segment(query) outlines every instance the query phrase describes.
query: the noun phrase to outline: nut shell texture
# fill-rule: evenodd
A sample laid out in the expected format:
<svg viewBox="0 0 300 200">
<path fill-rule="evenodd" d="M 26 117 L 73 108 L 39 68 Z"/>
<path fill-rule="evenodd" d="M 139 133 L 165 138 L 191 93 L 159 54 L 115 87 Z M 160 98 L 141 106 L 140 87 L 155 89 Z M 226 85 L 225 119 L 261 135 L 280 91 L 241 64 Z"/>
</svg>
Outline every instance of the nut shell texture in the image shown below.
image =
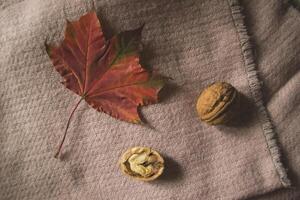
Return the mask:
<svg viewBox="0 0 300 200">
<path fill-rule="evenodd" d="M 121 156 L 121 157 L 119 162 L 121 171 L 126 175 L 131 177 L 137 180 L 145 181 L 149 181 L 153 180 L 157 178 L 163 173 L 164 167 L 164 160 L 158 152 L 148 147 L 133 147 L 129 149 Z"/>
<path fill-rule="evenodd" d="M 198 99 L 196 107 L 201 120 L 207 123 L 212 125 L 223 124 L 227 123 L 229 120 L 233 118 L 236 111 L 237 106 L 239 103 L 239 95 L 237 91 L 233 86 L 228 83 L 224 82 L 216 82 L 203 90 Z"/>
</svg>

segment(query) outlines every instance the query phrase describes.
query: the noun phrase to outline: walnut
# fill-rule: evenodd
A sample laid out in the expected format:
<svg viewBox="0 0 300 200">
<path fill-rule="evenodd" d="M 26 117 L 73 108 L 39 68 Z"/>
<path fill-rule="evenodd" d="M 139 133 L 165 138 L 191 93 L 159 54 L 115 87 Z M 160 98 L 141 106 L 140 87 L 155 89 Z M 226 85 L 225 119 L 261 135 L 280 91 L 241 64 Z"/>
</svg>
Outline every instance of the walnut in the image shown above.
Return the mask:
<svg viewBox="0 0 300 200">
<path fill-rule="evenodd" d="M 129 176 L 135 179 L 145 181 L 150 181 L 155 179 L 159 177 L 162 173 L 164 169 L 164 161 L 163 159 L 158 152 L 148 147 L 133 147 L 129 149 L 121 156 L 120 162 L 119 160 L 121 170 L 124 174 Z"/>
<path fill-rule="evenodd" d="M 198 99 L 196 107 L 201 120 L 211 125 L 225 124 L 234 118 L 238 109 L 239 105 L 239 94 L 237 90 L 233 86 L 228 83 L 224 82 L 216 82 L 204 89 L 200 95 Z"/>
</svg>

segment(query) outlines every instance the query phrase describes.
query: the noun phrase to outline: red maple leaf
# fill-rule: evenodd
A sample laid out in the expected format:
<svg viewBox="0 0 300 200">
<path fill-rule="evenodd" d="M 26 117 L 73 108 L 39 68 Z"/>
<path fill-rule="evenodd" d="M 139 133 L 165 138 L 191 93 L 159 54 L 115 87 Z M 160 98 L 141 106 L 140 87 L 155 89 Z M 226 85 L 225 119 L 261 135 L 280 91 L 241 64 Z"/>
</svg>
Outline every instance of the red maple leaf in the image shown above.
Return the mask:
<svg viewBox="0 0 300 200">
<path fill-rule="evenodd" d="M 90 12 L 83 16 L 77 21 L 71 22 L 67 22 L 64 39 L 58 46 L 46 45 L 47 52 L 55 68 L 64 79 L 63 84 L 72 91 L 81 96 L 80 100 L 72 111 L 67 124 L 63 138 L 55 157 L 59 155 L 62 146 L 65 139 L 70 120 L 81 101 L 84 100 L 90 105 L 98 111 L 104 112 L 117 119 L 135 123 L 141 122 L 137 107 L 158 102 L 158 93 L 163 86 L 163 79 L 159 76 L 153 73 L 148 72 L 140 65 L 139 58 L 139 50 L 142 27 L 134 30 L 122 32 L 108 40 L 105 40 L 100 23 L 95 12 Z"/>
</svg>

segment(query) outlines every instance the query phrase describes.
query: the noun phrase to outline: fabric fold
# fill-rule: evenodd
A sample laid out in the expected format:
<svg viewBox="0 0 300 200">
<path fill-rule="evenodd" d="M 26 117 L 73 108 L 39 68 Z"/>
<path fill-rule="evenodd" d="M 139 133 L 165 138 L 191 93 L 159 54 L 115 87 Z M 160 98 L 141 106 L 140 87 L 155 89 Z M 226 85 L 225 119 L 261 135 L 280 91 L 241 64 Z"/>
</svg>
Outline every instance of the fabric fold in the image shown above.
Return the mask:
<svg viewBox="0 0 300 200">
<path fill-rule="evenodd" d="M 243 55 L 243 59 L 246 70 L 248 77 L 249 84 L 253 99 L 261 115 L 260 121 L 261 120 L 263 132 L 265 136 L 267 145 L 273 161 L 275 167 L 282 183 L 286 187 L 290 187 L 291 183 L 287 175 L 286 169 L 284 167 L 282 162 L 281 153 L 278 144 L 278 137 L 276 134 L 272 124 L 267 110 L 265 107 L 262 96 L 261 82 L 259 81 L 257 69 L 255 61 L 253 54 L 253 50 L 248 33 L 247 28 L 244 21 L 244 17 L 242 13 L 242 8 L 238 0 L 228 0 L 232 11 L 232 15 L 234 22 L 236 28 L 239 35 L 239 39 Z"/>
</svg>

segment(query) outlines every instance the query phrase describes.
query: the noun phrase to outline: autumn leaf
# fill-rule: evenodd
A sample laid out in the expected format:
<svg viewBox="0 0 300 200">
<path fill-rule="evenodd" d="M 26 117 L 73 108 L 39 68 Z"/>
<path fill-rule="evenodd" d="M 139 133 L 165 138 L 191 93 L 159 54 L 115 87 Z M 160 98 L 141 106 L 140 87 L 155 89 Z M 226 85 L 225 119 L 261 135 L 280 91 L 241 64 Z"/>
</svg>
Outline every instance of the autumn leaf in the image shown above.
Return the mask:
<svg viewBox="0 0 300 200">
<path fill-rule="evenodd" d="M 148 72 L 141 66 L 139 56 L 139 50 L 142 27 L 134 30 L 122 32 L 108 40 L 104 37 L 100 23 L 95 12 L 90 12 L 83 16 L 77 21 L 67 22 L 64 39 L 58 46 L 50 45 L 46 44 L 46 50 L 55 68 L 64 79 L 63 84 L 72 91 L 81 96 L 80 100 L 75 106 L 68 120 L 63 138 L 55 157 L 59 155 L 72 117 L 80 102 L 84 100 L 90 105 L 98 111 L 103 112 L 117 119 L 133 123 L 140 123 L 141 119 L 138 112 L 138 107 L 158 102 L 158 93 L 163 86 L 163 79 L 157 74 Z"/>
</svg>

